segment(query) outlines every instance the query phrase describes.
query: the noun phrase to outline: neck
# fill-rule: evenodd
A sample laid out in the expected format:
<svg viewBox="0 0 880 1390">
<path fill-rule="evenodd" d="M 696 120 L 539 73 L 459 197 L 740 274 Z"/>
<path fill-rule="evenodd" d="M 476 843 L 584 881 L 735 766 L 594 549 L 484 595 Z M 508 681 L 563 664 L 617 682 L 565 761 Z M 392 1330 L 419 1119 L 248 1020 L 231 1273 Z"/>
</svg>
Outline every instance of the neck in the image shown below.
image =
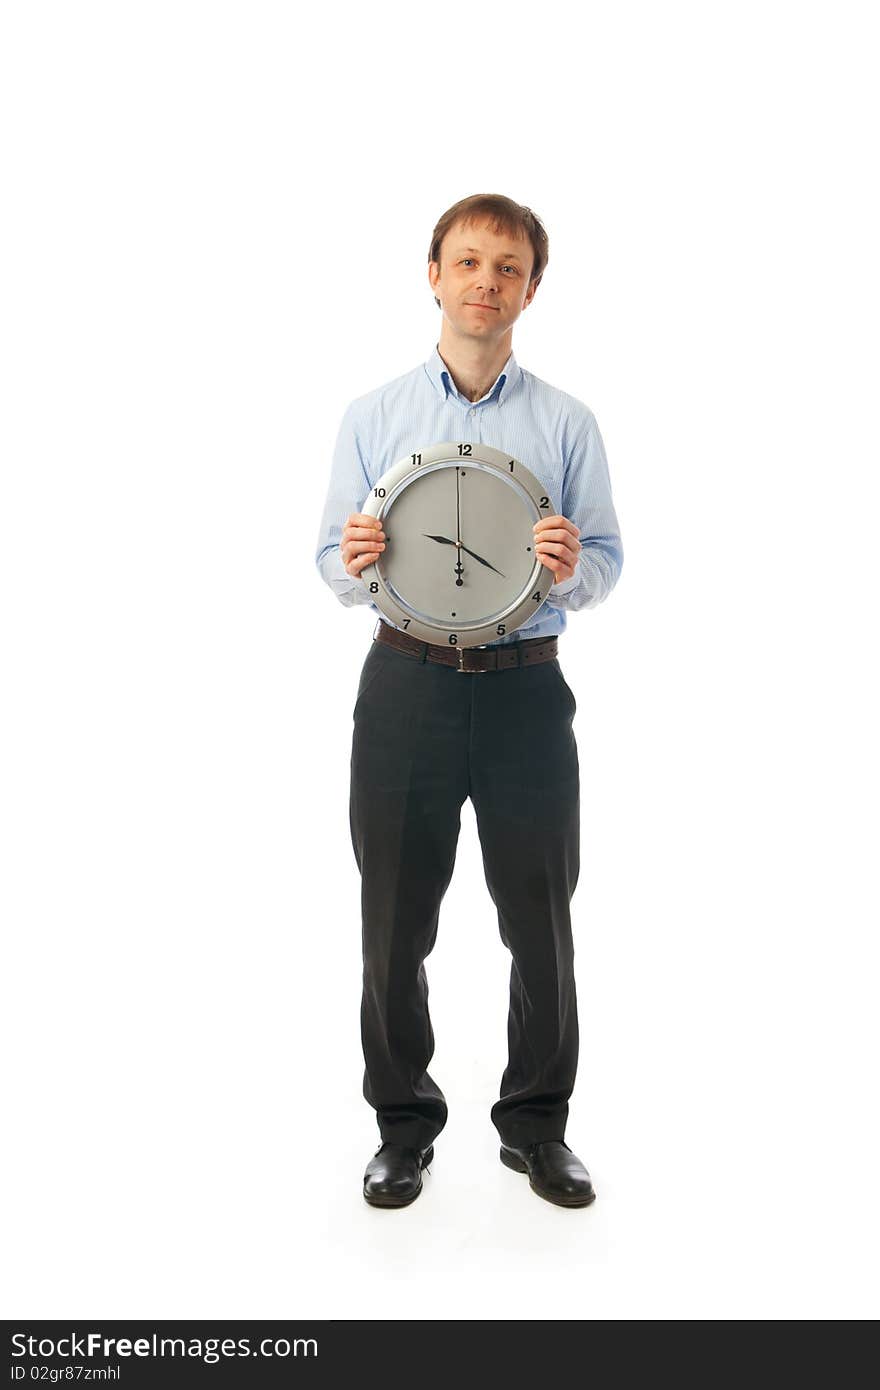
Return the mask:
<svg viewBox="0 0 880 1390">
<path fill-rule="evenodd" d="M 456 338 L 447 332 L 448 321 L 444 319 L 440 340 L 437 346 L 438 352 L 448 369 L 457 389 L 470 401 L 479 401 L 493 385 L 512 351 L 512 329 L 499 341 L 485 342 Z"/>
</svg>

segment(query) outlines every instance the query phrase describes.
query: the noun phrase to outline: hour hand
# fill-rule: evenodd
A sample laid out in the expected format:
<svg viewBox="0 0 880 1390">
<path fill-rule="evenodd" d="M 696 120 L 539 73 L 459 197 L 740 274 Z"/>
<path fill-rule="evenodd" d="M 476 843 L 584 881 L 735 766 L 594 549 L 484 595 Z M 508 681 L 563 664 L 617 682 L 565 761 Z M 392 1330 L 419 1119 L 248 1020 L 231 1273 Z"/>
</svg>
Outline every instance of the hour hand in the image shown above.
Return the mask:
<svg viewBox="0 0 880 1390">
<path fill-rule="evenodd" d="M 428 535 L 428 533 L 423 533 L 425 537 L 433 540 L 439 543 L 443 543 L 455 546 L 456 542 L 444 536 L 438 535 Z"/>
</svg>

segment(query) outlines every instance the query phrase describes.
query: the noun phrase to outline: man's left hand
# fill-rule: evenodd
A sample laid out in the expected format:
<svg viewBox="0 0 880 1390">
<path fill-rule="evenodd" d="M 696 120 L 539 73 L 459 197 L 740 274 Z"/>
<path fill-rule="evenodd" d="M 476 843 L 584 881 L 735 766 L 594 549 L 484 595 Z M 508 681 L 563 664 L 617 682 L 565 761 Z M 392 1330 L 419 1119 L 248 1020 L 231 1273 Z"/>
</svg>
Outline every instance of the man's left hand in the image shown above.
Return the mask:
<svg viewBox="0 0 880 1390">
<path fill-rule="evenodd" d="M 553 572 L 555 584 L 562 582 L 573 576 L 577 568 L 581 552 L 579 529 L 570 520 L 558 515 L 541 519 L 534 527 L 536 554 L 543 564 Z"/>
</svg>

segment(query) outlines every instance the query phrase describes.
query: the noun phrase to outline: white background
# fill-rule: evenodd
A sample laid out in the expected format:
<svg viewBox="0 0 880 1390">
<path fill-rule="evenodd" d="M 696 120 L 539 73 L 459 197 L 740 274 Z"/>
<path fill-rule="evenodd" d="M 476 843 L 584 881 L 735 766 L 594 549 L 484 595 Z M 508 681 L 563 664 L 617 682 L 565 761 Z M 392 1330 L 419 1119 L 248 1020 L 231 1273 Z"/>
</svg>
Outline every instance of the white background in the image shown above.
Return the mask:
<svg viewBox="0 0 880 1390">
<path fill-rule="evenodd" d="M 877 980 L 877 363 L 876 68 L 867 4 L 701 3 L 325 7 L 152 3 L 6 4 L 0 37 L 2 157 L 2 754 L 5 1116 L 3 1167 L 5 1317 L 874 1318 L 878 1215 L 875 1021 Z M 591 1170 L 599 1200 L 579 1212 L 552 1207 L 500 1164 L 489 1114 L 504 1066 L 508 962 L 484 879 L 470 802 L 429 968 L 437 1079 L 451 1111 L 421 1198 L 402 1212 L 368 1208 L 360 1184 L 379 1132 L 361 1092 L 359 882 L 347 826 L 351 712 L 374 618 L 339 605 L 314 568 L 314 548 L 336 430 L 347 402 L 427 358 L 441 327 L 426 275 L 429 233 L 446 207 L 472 192 L 502 192 L 536 210 L 550 234 L 550 266 L 513 339 L 521 365 L 590 405 L 603 432 L 626 556 L 619 585 L 600 609 L 570 615 L 559 658 L 576 698 L 582 796 L 582 872 L 573 904 L 581 1030 L 580 1068 L 565 1138 Z"/>
</svg>

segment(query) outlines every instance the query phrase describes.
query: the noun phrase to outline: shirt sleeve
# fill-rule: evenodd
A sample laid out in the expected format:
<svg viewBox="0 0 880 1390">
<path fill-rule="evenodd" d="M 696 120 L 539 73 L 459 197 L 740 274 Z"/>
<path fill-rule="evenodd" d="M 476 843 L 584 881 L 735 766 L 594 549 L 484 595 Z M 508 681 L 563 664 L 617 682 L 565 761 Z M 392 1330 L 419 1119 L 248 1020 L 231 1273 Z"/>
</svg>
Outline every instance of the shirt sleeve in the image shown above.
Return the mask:
<svg viewBox="0 0 880 1390">
<path fill-rule="evenodd" d="M 617 582 L 623 563 L 623 553 L 618 522 L 613 503 L 609 471 L 603 442 L 595 417 L 588 410 L 586 422 L 574 431 L 572 446 L 564 463 L 562 514 L 579 527 L 581 552 L 577 569 L 570 579 L 551 585 L 547 601 L 556 607 L 573 611 L 595 607 L 607 597 Z"/>
<path fill-rule="evenodd" d="M 345 607 L 371 603 L 370 594 L 363 580 L 346 573 L 340 550 L 342 529 L 349 515 L 361 511 L 370 488 L 363 438 L 358 426 L 355 404 L 351 403 L 344 412 L 336 440 L 327 495 L 318 533 L 315 561 L 320 575 Z"/>
</svg>

